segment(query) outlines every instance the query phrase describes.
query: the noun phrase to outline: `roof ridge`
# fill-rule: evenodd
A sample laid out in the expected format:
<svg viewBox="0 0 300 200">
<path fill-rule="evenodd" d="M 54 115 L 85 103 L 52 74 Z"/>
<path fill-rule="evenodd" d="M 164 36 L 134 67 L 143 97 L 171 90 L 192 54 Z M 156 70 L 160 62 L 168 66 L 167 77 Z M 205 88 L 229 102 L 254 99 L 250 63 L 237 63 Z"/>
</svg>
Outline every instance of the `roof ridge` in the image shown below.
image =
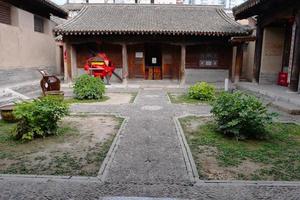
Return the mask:
<svg viewBox="0 0 300 200">
<path fill-rule="evenodd" d="M 67 25 L 77 20 L 80 16 L 84 14 L 88 8 L 88 6 L 84 6 L 79 12 L 76 16 L 66 21 L 66 22 L 55 27 L 54 32 L 58 32 L 57 31 L 62 29 L 59 28 L 62 28 Z"/>
<path fill-rule="evenodd" d="M 230 24 L 235 25 L 241 26 L 241 24 L 240 24 L 234 20 L 229 17 L 224 10 L 225 9 L 217 9 L 217 13 L 226 21 Z"/>
<path fill-rule="evenodd" d="M 126 3 L 87 3 L 89 4 L 83 3 L 77 3 L 79 4 L 87 6 L 122 6 L 143 7 L 141 6 L 150 7 L 183 7 L 202 8 L 200 7 L 207 8 L 222 8 L 222 6 L 220 5 L 200 5 L 192 4 L 194 5 L 188 4 L 149 4 L 143 3 L 145 4 Z"/>
</svg>

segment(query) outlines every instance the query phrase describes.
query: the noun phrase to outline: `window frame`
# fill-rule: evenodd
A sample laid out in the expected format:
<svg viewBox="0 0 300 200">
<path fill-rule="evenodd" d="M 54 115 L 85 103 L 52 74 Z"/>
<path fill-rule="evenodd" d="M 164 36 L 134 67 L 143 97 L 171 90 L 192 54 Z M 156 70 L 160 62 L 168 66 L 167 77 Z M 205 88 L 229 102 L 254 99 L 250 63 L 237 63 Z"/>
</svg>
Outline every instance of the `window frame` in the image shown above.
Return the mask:
<svg viewBox="0 0 300 200">
<path fill-rule="evenodd" d="M 3 2 L 0 2 L 0 6 L 4 8 L 4 10 L 3 14 L 8 14 L 7 15 L 7 21 L 3 20 L 6 19 L 1 17 L 3 17 L 1 14 L 0 22 L 1 24 L 5 24 L 10 25 L 12 24 L 12 18 L 11 20 L 12 16 L 11 9 L 11 5 L 7 3 Z M 8 9 L 6 11 L 8 12 L 6 13 L 5 13 L 5 9 Z"/>
<path fill-rule="evenodd" d="M 37 15 L 34 15 L 34 31 L 40 33 L 44 33 L 45 31 L 45 23 L 44 18 L 41 17 Z"/>
</svg>

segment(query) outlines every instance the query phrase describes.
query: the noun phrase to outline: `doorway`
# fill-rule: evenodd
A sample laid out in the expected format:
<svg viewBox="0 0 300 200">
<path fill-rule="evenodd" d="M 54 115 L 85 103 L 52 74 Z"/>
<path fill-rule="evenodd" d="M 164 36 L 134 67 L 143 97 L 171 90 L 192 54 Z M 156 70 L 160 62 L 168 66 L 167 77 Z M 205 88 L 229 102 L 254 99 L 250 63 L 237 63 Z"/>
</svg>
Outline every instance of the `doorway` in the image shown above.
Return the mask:
<svg viewBox="0 0 300 200">
<path fill-rule="evenodd" d="M 145 79 L 148 80 L 162 80 L 162 52 L 161 45 L 155 44 L 145 44 Z"/>
</svg>

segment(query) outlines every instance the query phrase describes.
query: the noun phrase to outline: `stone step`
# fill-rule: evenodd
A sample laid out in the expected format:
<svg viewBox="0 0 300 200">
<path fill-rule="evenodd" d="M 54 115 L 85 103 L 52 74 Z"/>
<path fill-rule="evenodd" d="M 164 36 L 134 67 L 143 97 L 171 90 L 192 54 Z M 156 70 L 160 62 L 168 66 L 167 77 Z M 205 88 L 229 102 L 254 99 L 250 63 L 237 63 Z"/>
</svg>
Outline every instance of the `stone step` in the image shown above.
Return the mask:
<svg viewBox="0 0 300 200">
<path fill-rule="evenodd" d="M 33 99 L 36 98 L 43 96 L 43 95 L 42 91 L 38 90 L 34 90 L 36 91 L 33 91 L 23 94 Z"/>
<path fill-rule="evenodd" d="M 287 113 L 293 115 L 300 115 L 300 105 L 296 104 L 293 104 L 296 102 L 292 101 L 288 97 L 286 98 L 281 96 L 281 97 L 271 94 L 265 91 L 257 90 L 251 89 L 253 90 L 248 90 L 247 88 L 239 87 L 238 88 L 238 89 L 255 96 L 262 100 L 264 103 L 269 105 L 279 110 Z"/>
<path fill-rule="evenodd" d="M 292 115 L 300 115 L 300 107 L 290 103 L 288 103 L 281 101 L 276 101 L 271 103 L 272 107 L 274 107 L 284 112 L 288 113 Z"/>
<path fill-rule="evenodd" d="M 12 97 L 14 98 L 3 99 L 3 101 L 1 98 L 0 102 L 0 106 L 9 105 L 7 104 L 12 104 L 23 101 L 24 99 L 16 97 Z"/>
<path fill-rule="evenodd" d="M 276 92 L 269 90 L 262 90 L 258 88 L 253 87 L 252 86 L 250 90 L 249 88 L 242 85 L 238 85 L 237 88 L 237 89 L 245 91 L 252 93 L 257 96 L 258 95 L 268 99 L 270 99 L 273 101 L 280 101 L 288 103 L 291 103 L 297 106 L 300 106 L 300 94 L 298 94 L 299 98 L 290 98 L 289 94 L 294 94 L 294 92 L 290 92 L 288 91 L 287 90 L 286 95 L 280 95 L 276 94 Z M 297 94 L 296 92 L 295 94 Z"/>
<path fill-rule="evenodd" d="M 0 94 L 0 100 L 6 98 L 11 98 L 13 95 L 10 93 L 4 92 L 6 91 L 1 91 Z"/>
<path fill-rule="evenodd" d="M 13 90 L 19 93 L 24 95 L 29 94 L 35 91 L 40 91 L 40 92 L 42 91 L 40 86 L 39 83 L 33 83 L 29 84 L 25 84 L 20 86 L 10 88 Z"/>
</svg>

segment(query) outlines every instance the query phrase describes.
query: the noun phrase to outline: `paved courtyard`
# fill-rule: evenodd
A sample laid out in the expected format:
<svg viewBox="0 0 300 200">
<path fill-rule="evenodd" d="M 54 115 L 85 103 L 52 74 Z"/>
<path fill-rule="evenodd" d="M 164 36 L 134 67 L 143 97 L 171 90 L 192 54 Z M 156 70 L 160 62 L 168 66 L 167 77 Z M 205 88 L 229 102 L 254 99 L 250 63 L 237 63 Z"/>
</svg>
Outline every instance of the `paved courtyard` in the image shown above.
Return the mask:
<svg viewBox="0 0 300 200">
<path fill-rule="evenodd" d="M 165 90 L 156 88 L 145 88 L 140 90 L 134 103 L 121 105 L 73 105 L 71 109 L 73 113 L 108 114 L 116 114 L 126 119 L 104 163 L 99 171 L 98 177 L 78 177 L 24 176 L 0 176 L 0 199 L 125 199 L 125 197 L 150 197 L 186 199 L 300 199 L 300 183 L 292 182 L 251 182 L 203 181 L 199 180 L 193 161 L 178 124 L 177 117 L 188 115 L 209 115 L 210 107 L 203 105 L 181 105 L 171 104 Z"/>
</svg>

